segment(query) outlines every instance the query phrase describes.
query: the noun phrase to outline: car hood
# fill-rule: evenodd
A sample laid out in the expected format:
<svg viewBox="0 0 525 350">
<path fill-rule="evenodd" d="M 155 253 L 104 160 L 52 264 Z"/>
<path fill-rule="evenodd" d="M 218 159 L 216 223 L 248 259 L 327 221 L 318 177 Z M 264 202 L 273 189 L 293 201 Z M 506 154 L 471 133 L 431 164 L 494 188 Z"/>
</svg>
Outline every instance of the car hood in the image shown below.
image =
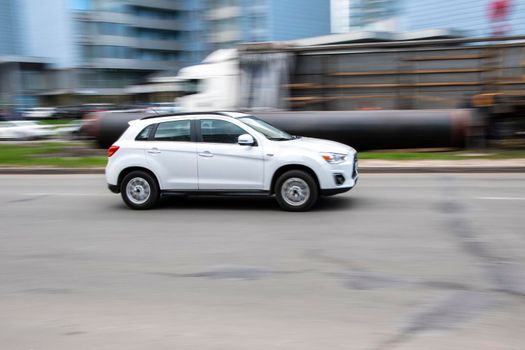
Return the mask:
<svg viewBox="0 0 525 350">
<path fill-rule="evenodd" d="M 329 152 L 334 153 L 347 154 L 351 152 L 356 152 L 353 148 L 344 144 L 332 141 L 322 139 L 303 137 L 301 137 L 296 139 L 288 141 L 283 141 L 288 148 L 290 146 L 300 148 L 306 150 L 317 152 Z"/>
</svg>

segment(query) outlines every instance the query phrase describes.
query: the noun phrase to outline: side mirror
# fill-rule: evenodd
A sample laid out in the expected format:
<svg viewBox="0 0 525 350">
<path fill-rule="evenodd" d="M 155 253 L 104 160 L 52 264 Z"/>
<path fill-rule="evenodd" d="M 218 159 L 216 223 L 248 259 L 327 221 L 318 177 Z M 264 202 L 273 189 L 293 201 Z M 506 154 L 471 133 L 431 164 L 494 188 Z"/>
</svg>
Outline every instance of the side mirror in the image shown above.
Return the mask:
<svg viewBox="0 0 525 350">
<path fill-rule="evenodd" d="M 239 145 L 248 146 L 253 146 L 255 143 L 255 141 L 253 137 L 249 134 L 243 134 L 238 137 L 238 143 Z"/>
</svg>

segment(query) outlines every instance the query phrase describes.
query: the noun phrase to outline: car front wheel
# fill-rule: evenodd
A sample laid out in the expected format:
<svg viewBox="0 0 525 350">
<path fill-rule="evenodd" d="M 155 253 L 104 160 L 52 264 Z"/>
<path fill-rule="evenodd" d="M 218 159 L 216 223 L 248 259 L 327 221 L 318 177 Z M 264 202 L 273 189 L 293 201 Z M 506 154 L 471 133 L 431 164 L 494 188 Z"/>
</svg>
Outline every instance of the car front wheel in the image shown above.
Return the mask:
<svg viewBox="0 0 525 350">
<path fill-rule="evenodd" d="M 133 209 L 150 209 L 158 202 L 159 196 L 159 189 L 156 180 L 151 175 L 146 172 L 140 171 L 133 171 L 125 176 L 121 185 L 121 193 L 123 200 L 127 206 Z"/>
<path fill-rule="evenodd" d="M 284 210 L 291 211 L 306 211 L 312 208 L 317 201 L 319 191 L 315 180 L 309 173 L 299 170 L 293 170 L 285 173 L 278 178 L 276 182 L 274 191 L 278 203 Z"/>
</svg>

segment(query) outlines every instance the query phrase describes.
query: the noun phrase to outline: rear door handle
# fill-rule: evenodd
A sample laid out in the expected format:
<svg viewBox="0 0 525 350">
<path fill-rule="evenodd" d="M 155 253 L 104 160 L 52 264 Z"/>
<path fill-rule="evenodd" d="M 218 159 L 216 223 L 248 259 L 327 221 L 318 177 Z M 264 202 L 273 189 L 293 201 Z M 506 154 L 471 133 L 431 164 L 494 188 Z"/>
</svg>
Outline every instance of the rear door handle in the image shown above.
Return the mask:
<svg viewBox="0 0 525 350">
<path fill-rule="evenodd" d="M 200 151 L 199 156 L 204 157 L 213 157 L 213 154 L 209 151 L 203 151 L 205 152 L 201 152 Z"/>
<path fill-rule="evenodd" d="M 151 154 L 158 154 L 162 152 L 157 148 L 151 148 L 153 149 L 149 149 L 147 152 Z"/>
</svg>

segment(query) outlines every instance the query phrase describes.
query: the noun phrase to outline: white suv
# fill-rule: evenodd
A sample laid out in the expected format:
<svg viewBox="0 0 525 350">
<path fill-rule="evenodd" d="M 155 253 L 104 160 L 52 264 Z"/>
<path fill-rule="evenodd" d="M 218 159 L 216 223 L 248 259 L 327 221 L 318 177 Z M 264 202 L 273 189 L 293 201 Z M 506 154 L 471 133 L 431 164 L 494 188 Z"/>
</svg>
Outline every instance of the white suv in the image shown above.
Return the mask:
<svg viewBox="0 0 525 350">
<path fill-rule="evenodd" d="M 161 195 L 176 194 L 237 195 L 274 195 L 282 208 L 291 211 L 306 211 L 314 205 L 320 195 L 332 195 L 349 191 L 357 183 L 357 155 L 355 149 L 340 143 L 317 139 L 292 136 L 251 115 L 233 112 L 214 112 L 210 113 L 191 113 L 163 116 L 151 116 L 130 122 L 130 126 L 119 139 L 108 151 L 109 160 L 106 169 L 106 177 L 109 189 L 116 194 L 120 192 L 125 203 L 132 209 L 148 209 L 155 205 Z"/>
</svg>

